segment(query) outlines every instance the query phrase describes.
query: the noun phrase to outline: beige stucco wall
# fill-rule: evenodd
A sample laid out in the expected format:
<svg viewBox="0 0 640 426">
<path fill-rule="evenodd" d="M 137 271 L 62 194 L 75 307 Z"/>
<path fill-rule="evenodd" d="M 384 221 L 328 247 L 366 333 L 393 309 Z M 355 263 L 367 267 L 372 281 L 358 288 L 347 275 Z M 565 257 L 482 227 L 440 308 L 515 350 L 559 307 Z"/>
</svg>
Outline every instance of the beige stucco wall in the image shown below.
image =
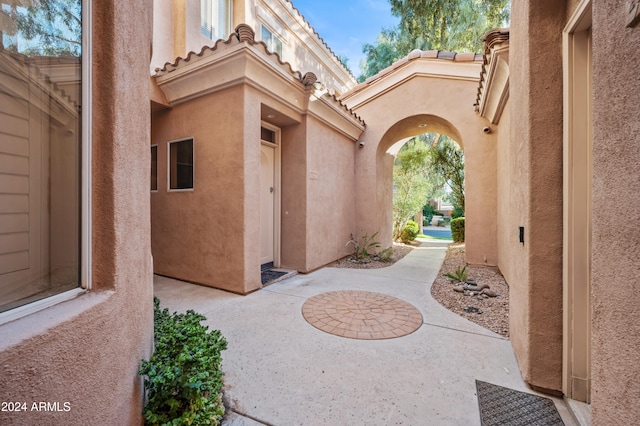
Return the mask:
<svg viewBox="0 0 640 426">
<path fill-rule="evenodd" d="M 342 93 L 356 85 L 356 80 L 343 66 L 323 40 L 317 34 L 295 7 L 295 3 L 287 0 L 256 0 L 247 9 L 242 21 L 250 25 L 256 33 L 256 39 L 261 41 L 261 25 L 264 24 L 273 31 L 282 40 L 282 60 L 291 64 L 294 69 L 316 74 L 320 82 L 332 93 Z M 350 64 L 355 67 L 359 64 Z"/>
<path fill-rule="evenodd" d="M 314 30 L 288 0 L 233 0 L 232 5 L 231 26 L 228 33 L 219 38 L 226 39 L 236 26 L 243 23 L 248 25 L 256 32 L 256 40 L 261 40 L 261 24 L 263 23 L 282 40 L 282 61 L 290 63 L 293 69 L 317 74 L 319 80 L 332 93 L 336 91 L 342 93 L 356 84 L 355 78 L 346 70 L 321 38 L 316 35 Z M 178 57 L 186 57 L 189 52 L 200 52 L 203 46 L 212 46 L 216 43 L 200 33 L 200 0 L 155 0 L 154 5 L 154 49 L 150 68 L 152 73 L 156 67 L 161 67 L 167 62 L 173 62 Z"/>
<path fill-rule="evenodd" d="M 165 62 L 169 62 L 175 60 L 174 43 L 174 36 L 176 28 L 174 31 L 174 8 L 173 6 L 174 0 L 154 0 L 153 5 L 153 33 L 152 56 L 150 63 L 150 72 L 153 73 L 156 67 L 162 67 Z"/>
<path fill-rule="evenodd" d="M 92 290 L 74 299 L 0 326 L 0 400 L 34 402 L 70 402 L 70 412 L 36 412 L 0 413 L 0 424 L 59 424 L 76 425 L 99 424 L 140 424 L 143 395 L 142 379 L 137 375 L 140 359 L 148 357 L 151 351 L 153 328 L 148 185 L 149 137 L 148 69 L 151 34 L 151 1 L 123 2 L 93 2 L 94 68 L 92 116 L 93 156 L 92 160 L 93 228 Z"/>
<path fill-rule="evenodd" d="M 303 124 L 286 126 L 281 129 L 281 161 L 288 166 L 281 168 L 281 189 L 282 193 L 281 204 L 281 267 L 302 270 L 306 270 L 307 246 L 307 229 L 308 225 L 307 214 L 308 203 L 307 198 L 307 160 L 308 156 L 307 143 L 307 129 L 306 124 L 307 116 L 303 116 Z"/>
<path fill-rule="evenodd" d="M 511 154 L 510 129 L 511 116 L 510 105 L 508 101 L 500 119 L 499 126 L 496 126 L 497 140 L 497 205 L 496 218 L 497 222 L 498 266 L 508 284 L 513 282 L 512 274 L 511 251 L 517 250 L 519 232 L 517 222 L 513 219 L 512 206 L 514 204 L 512 200 L 512 176 L 515 171 L 513 166 Z"/>
<path fill-rule="evenodd" d="M 444 133 L 456 140 L 465 152 L 466 255 L 468 263 L 494 265 L 498 264 L 495 215 L 496 205 L 496 133 L 483 133 L 483 128 L 489 124 L 487 120 L 477 115 L 470 104 L 476 95 L 478 81 L 473 78 L 442 78 L 438 74 L 421 77 L 421 73 L 428 74 L 434 64 L 422 63 L 417 59 L 395 72 L 383 77 L 364 91 L 372 99 L 361 104 L 352 105 L 354 98 L 347 97 L 345 102 L 366 120 L 367 127 L 361 139 L 366 145 L 356 152 L 356 168 L 357 232 L 361 235 L 379 232 L 379 237 L 385 247 L 391 246 L 392 202 L 392 178 L 393 156 L 386 151 L 395 143 L 404 138 L 430 132 Z M 454 68 L 443 68 L 440 75 L 455 71 L 455 67 L 469 67 L 480 75 L 479 64 L 454 64 L 436 60 L 434 65 Z M 385 90 L 386 85 L 393 86 L 393 90 Z M 406 79 L 399 75 L 406 71 Z"/>
<path fill-rule="evenodd" d="M 637 282 L 640 271 L 640 234 L 638 228 L 640 213 L 638 208 L 640 189 L 640 123 L 638 119 L 640 112 L 636 94 L 640 92 L 640 80 L 638 76 L 640 60 L 636 50 L 640 44 L 640 27 L 625 29 L 626 21 L 627 1 L 593 1 L 593 191 L 592 274 L 592 401 L 593 425 L 634 424 L 640 416 L 640 391 L 638 357 L 640 349 L 640 298 Z"/>
<path fill-rule="evenodd" d="M 355 210 L 354 197 L 354 140 L 333 129 L 311 114 L 304 115 L 301 123 L 290 117 L 285 118 L 289 110 L 261 90 L 247 85 L 240 85 L 191 100 L 169 109 L 156 111 L 153 116 L 152 144 L 158 144 L 158 192 L 152 192 L 152 241 L 155 273 L 244 294 L 260 288 L 260 195 L 260 135 L 262 104 L 279 114 L 281 133 L 281 259 L 280 266 L 308 272 L 349 254 L 352 248 L 345 246 L 353 230 Z M 167 143 L 175 139 L 194 137 L 194 191 L 167 192 Z"/>
<path fill-rule="evenodd" d="M 253 123 L 255 152 L 249 152 L 245 146 L 244 108 L 246 95 L 243 86 L 237 86 L 175 106 L 171 109 L 157 112 L 153 116 L 152 143 L 158 145 L 158 191 L 151 194 L 152 226 L 152 243 L 154 258 L 154 271 L 159 274 L 178 278 L 241 293 L 245 293 L 259 287 L 259 266 L 256 259 L 255 272 L 247 277 L 245 270 L 245 234 L 255 231 L 256 219 L 245 223 L 246 210 L 251 199 L 245 192 L 245 171 L 259 170 L 259 116 Z M 168 142 L 190 137 L 194 138 L 194 190 L 167 192 L 167 158 Z M 254 165 L 249 163 L 250 154 Z"/>
<path fill-rule="evenodd" d="M 354 152 L 357 148 L 353 141 L 329 128 L 314 117 L 306 117 L 308 143 L 307 159 L 308 167 L 306 180 L 307 184 L 307 230 L 306 235 L 307 257 L 305 265 L 305 271 L 313 270 L 353 252 L 353 245 L 345 246 L 355 232 L 355 191 Z"/>
<path fill-rule="evenodd" d="M 561 389 L 562 355 L 562 214 L 558 207 L 562 205 L 562 43 L 561 32 L 564 25 L 565 3 L 548 0 L 515 2 L 512 6 L 512 22 L 510 42 L 510 89 L 512 161 L 511 205 L 512 231 L 517 236 L 518 226 L 525 226 L 524 244 L 511 245 L 510 316 L 510 333 L 513 345 L 524 379 L 533 386 L 556 391 Z"/>
</svg>

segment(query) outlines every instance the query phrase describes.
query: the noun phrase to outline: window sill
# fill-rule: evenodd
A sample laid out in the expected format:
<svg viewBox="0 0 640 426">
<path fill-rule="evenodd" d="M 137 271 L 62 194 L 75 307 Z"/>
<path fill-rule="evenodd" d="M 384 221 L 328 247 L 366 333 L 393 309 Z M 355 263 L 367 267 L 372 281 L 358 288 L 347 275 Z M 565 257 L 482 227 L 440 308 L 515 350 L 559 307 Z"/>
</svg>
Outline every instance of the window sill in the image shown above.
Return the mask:
<svg viewBox="0 0 640 426">
<path fill-rule="evenodd" d="M 11 310 L 0 315 L 0 333 L 3 337 L 0 341 L 0 352 L 19 344 L 38 335 L 42 334 L 51 329 L 73 320 L 79 315 L 106 301 L 115 293 L 111 291 L 96 292 L 78 288 Z"/>
</svg>

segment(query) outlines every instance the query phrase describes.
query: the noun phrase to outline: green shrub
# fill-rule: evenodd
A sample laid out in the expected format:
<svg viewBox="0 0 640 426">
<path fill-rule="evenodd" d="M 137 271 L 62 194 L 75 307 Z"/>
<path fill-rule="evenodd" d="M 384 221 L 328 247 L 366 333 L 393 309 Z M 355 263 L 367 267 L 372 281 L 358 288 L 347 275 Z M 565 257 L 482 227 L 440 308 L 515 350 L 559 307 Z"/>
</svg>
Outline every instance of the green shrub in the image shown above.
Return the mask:
<svg viewBox="0 0 640 426">
<path fill-rule="evenodd" d="M 454 242 L 465 242 L 465 217 L 461 217 L 451 220 L 451 231 Z"/>
<path fill-rule="evenodd" d="M 458 218 L 460 217 L 464 217 L 464 212 L 460 206 L 455 205 L 451 215 L 452 219 Z"/>
<path fill-rule="evenodd" d="M 406 243 L 415 240 L 420 231 L 419 225 L 414 221 L 409 220 L 405 226 L 402 232 L 401 236 L 401 240 Z"/>
<path fill-rule="evenodd" d="M 142 364 L 138 374 L 145 375 L 144 384 L 147 393 L 148 401 L 143 411 L 145 425 L 218 425 L 224 414 L 221 393 L 223 384 L 221 366 L 221 352 L 227 347 L 227 342 L 218 330 L 208 331 L 208 327 L 199 324 L 207 318 L 191 310 L 183 314 L 174 313 L 170 314 L 168 309 L 160 310 L 160 300 L 154 297 L 154 352 L 149 361 L 142 360 Z"/>
</svg>

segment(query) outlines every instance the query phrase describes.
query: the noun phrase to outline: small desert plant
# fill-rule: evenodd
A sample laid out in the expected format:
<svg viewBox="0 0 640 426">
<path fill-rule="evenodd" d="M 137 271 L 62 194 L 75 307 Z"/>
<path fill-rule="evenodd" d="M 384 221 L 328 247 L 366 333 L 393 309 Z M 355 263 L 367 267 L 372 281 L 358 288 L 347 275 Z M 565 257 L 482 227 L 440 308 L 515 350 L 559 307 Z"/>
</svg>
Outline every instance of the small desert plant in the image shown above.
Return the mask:
<svg viewBox="0 0 640 426">
<path fill-rule="evenodd" d="M 454 281 L 461 282 L 466 282 L 467 278 L 466 264 L 464 267 L 460 268 L 460 267 L 456 268 L 455 272 L 453 273 L 448 273 L 442 274 L 446 277 L 449 278 Z"/>
<path fill-rule="evenodd" d="M 354 248 L 354 253 L 357 260 L 362 260 L 371 257 L 375 252 L 381 246 L 380 242 L 374 240 L 378 233 L 376 232 L 370 236 L 365 234 L 360 240 L 356 240 L 352 233 L 351 238 L 346 245 L 353 244 Z"/>
<path fill-rule="evenodd" d="M 451 231 L 454 242 L 465 242 L 465 217 L 460 217 L 455 219 L 451 220 Z"/>
<path fill-rule="evenodd" d="M 224 414 L 221 392 L 223 384 L 221 366 L 221 351 L 226 350 L 227 342 L 218 330 L 208 331 L 208 327 L 199 324 L 207 318 L 191 310 L 183 314 L 174 313 L 170 314 L 168 309 L 161 310 L 159 300 L 154 297 L 154 352 L 149 361 L 142 360 L 142 364 L 138 374 L 144 375 L 144 385 L 147 392 L 148 401 L 143 411 L 145 425 L 218 425 Z"/>
<path fill-rule="evenodd" d="M 379 260 L 383 262 L 387 262 L 391 261 L 391 258 L 393 254 L 393 247 L 389 247 L 379 252 L 376 256 Z"/>
</svg>

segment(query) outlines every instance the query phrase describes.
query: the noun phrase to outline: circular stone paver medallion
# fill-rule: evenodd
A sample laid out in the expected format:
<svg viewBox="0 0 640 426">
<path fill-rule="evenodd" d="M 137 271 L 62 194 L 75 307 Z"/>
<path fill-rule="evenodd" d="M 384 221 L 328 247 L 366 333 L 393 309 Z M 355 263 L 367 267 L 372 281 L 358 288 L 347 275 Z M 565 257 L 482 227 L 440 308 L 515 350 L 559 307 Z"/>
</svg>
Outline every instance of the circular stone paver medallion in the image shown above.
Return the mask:
<svg viewBox="0 0 640 426">
<path fill-rule="evenodd" d="M 338 336 L 356 339 L 371 340 L 387 339 L 399 337 L 412 333 L 422 325 L 423 318 L 419 310 L 412 305 L 394 297 L 379 293 L 363 291 L 334 291 L 320 294 L 307 299 L 302 308 L 302 313 L 306 321 L 317 329 Z"/>
</svg>

